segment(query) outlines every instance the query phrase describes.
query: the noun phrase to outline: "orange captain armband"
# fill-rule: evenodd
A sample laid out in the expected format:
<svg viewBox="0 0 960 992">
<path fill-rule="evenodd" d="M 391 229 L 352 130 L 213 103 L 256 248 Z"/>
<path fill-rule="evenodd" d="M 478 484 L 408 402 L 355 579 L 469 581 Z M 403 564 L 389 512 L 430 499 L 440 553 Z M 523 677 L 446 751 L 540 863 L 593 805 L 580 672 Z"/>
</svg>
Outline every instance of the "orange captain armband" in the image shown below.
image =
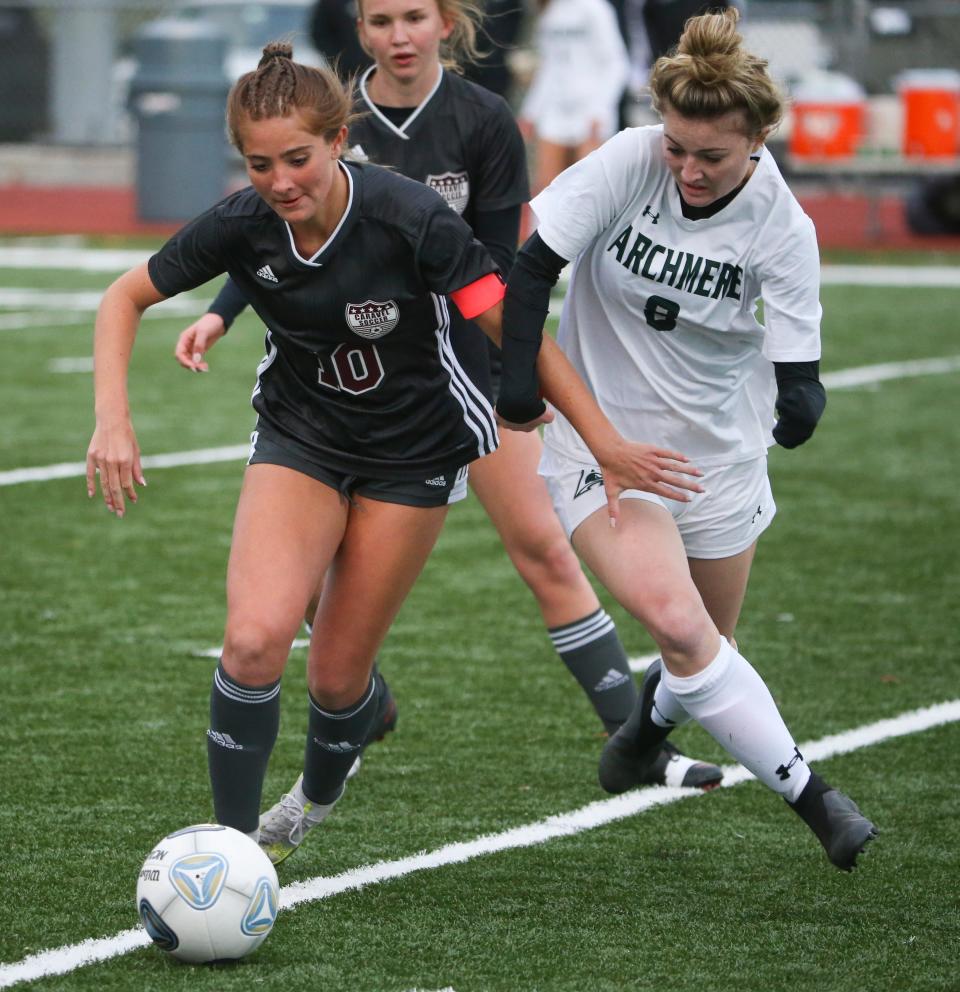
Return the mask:
<svg viewBox="0 0 960 992">
<path fill-rule="evenodd" d="M 505 295 L 506 287 L 498 272 L 492 272 L 469 284 L 449 294 L 462 316 L 466 319 L 472 319 L 488 310 L 503 299 Z"/>
</svg>

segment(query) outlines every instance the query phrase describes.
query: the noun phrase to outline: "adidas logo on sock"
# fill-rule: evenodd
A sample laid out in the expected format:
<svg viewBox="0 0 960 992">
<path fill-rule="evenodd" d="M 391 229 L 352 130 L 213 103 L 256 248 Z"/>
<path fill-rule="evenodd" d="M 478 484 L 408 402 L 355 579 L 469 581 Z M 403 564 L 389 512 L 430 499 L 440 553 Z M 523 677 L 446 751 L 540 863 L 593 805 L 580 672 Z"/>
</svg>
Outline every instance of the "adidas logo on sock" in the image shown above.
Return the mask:
<svg viewBox="0 0 960 992">
<path fill-rule="evenodd" d="M 279 281 L 271 269 L 270 265 L 265 265 L 256 271 L 256 275 L 268 281 L 275 283 Z"/>
<path fill-rule="evenodd" d="M 322 748 L 334 753 L 345 754 L 355 751 L 360 750 L 361 745 L 354 744 L 346 741 L 340 742 L 326 742 L 314 737 L 313 741 Z"/>
<path fill-rule="evenodd" d="M 606 674 L 594 687 L 594 692 L 601 692 L 611 690 L 620 686 L 629 681 L 630 677 L 626 674 L 611 668 Z"/>
<path fill-rule="evenodd" d="M 207 734 L 208 738 L 214 743 L 225 748 L 235 750 L 243 750 L 243 745 L 236 743 L 230 735 L 218 732 L 208 729 Z"/>
</svg>

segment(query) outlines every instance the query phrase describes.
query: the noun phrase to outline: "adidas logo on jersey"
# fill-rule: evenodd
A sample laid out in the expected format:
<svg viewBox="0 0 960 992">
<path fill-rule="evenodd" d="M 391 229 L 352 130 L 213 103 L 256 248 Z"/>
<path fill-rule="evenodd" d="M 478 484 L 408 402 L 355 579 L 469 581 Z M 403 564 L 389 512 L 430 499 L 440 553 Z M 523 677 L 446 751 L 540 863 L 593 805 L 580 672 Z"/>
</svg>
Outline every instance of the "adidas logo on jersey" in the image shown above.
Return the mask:
<svg viewBox="0 0 960 992">
<path fill-rule="evenodd" d="M 440 475 L 431 479 L 425 480 L 425 485 L 439 487 L 444 487 L 448 484 L 444 475 Z"/>
<path fill-rule="evenodd" d="M 368 156 L 360 144 L 358 144 L 353 146 L 349 149 L 348 158 L 355 161 L 363 162 L 370 161 Z"/>
<path fill-rule="evenodd" d="M 629 681 L 629 676 L 623 673 L 611 668 L 606 674 L 594 687 L 593 691 L 600 692 L 611 690 L 620 686 Z"/>
<path fill-rule="evenodd" d="M 278 283 L 279 281 L 271 269 L 270 265 L 265 265 L 256 271 L 256 275 L 261 278 L 274 283 Z"/>
<path fill-rule="evenodd" d="M 208 729 L 207 734 L 208 738 L 214 743 L 222 747 L 233 750 L 243 750 L 243 745 L 236 743 L 229 734 L 218 732 Z"/>
</svg>

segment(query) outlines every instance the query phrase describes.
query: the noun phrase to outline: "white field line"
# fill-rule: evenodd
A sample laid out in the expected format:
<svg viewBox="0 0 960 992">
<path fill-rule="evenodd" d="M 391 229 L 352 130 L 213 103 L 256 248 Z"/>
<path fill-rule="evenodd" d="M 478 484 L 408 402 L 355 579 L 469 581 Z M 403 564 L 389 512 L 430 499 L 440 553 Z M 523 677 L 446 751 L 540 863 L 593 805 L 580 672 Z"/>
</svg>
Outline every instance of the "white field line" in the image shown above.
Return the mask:
<svg viewBox="0 0 960 992">
<path fill-rule="evenodd" d="M 93 312 L 97 310 L 103 295 L 103 290 L 77 291 L 59 291 L 30 288 L 4 287 L 0 289 L 0 307 L 50 311 L 53 308 L 68 311 L 83 310 Z M 182 295 L 165 300 L 158 304 L 152 309 L 157 312 L 164 312 L 168 315 L 191 313 L 209 306 L 211 300 Z"/>
<path fill-rule="evenodd" d="M 56 245 L 15 245 L 0 246 L 0 268 L 27 269 L 57 269 L 94 272 L 122 272 L 147 260 L 153 252 L 147 249 L 116 250 Z M 854 265 L 822 265 L 821 279 L 824 284 L 863 285 L 868 286 L 960 288 L 960 266 Z"/>
<path fill-rule="evenodd" d="M 79 356 L 77 357 L 66 357 L 54 358 L 49 361 L 47 367 L 49 372 L 56 374 L 92 373 L 94 369 L 94 361 L 93 356 Z"/>
<path fill-rule="evenodd" d="M 927 375 L 948 373 L 960 370 L 960 356 L 948 356 L 941 358 L 923 359 L 863 366 L 826 373 L 822 377 L 823 384 L 830 389 L 847 389 L 889 380 Z"/>
<path fill-rule="evenodd" d="M 957 371 L 960 367 L 960 356 L 951 356 L 944 358 L 928 359 L 853 368 L 824 374 L 823 381 L 829 388 L 838 389 L 849 388 L 892 379 Z M 248 446 L 228 446 L 147 456 L 142 459 L 143 468 L 163 468 L 220 462 L 248 457 Z M 85 476 L 85 462 L 74 462 L 10 470 L 0 472 L 0 487 L 30 482 L 38 482 Z"/>
<path fill-rule="evenodd" d="M 245 460 L 249 457 L 250 449 L 249 445 L 237 445 L 145 456 L 141 460 L 142 468 L 164 468 L 203 464 L 237 460 Z M 71 462 L 38 467 L 12 470 L 0 473 L 0 486 L 6 486 L 29 482 L 48 481 L 56 479 L 83 477 L 86 472 L 85 462 Z"/>
<path fill-rule="evenodd" d="M 83 325 L 92 333 L 96 313 L 92 311 L 69 312 L 45 311 L 24 313 L 20 312 L 0 314 L 0 332 L 6 331 L 15 332 L 34 327 L 45 328 L 57 328 L 69 325 Z M 210 301 L 181 297 L 177 316 L 188 316 L 205 312 Z M 141 320 L 169 319 L 174 315 L 161 304 L 146 311 Z"/>
<path fill-rule="evenodd" d="M 433 851 L 364 866 L 330 877 L 319 877 L 283 886 L 280 896 L 281 910 L 392 880 L 420 871 L 436 869 L 512 849 L 520 849 L 571 836 L 681 800 L 705 796 L 700 790 L 663 787 L 650 787 L 588 804 L 582 808 L 496 834 L 484 835 L 469 841 L 449 844 Z M 110 959 L 151 943 L 143 928 L 137 927 L 110 937 L 89 939 L 77 944 L 32 954 L 18 962 L 0 965 L 0 989 L 53 975 L 66 974 L 83 966 Z M 821 761 L 894 738 L 908 735 L 960 720 L 960 698 L 800 745 L 803 754 L 809 761 Z M 732 787 L 754 779 L 741 765 L 725 766 L 722 787 Z"/>
</svg>

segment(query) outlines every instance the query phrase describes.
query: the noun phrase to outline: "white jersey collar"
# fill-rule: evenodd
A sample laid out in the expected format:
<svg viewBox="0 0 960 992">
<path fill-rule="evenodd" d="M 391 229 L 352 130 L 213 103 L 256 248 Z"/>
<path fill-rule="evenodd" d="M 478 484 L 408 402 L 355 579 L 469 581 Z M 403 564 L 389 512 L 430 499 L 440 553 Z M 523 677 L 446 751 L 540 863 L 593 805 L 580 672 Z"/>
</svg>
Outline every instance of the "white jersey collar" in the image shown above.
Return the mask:
<svg viewBox="0 0 960 992">
<path fill-rule="evenodd" d="M 321 264 L 317 259 L 335 239 L 350 214 L 354 196 L 354 181 L 349 169 L 344 165 L 342 161 L 338 161 L 339 168 L 345 173 L 348 183 L 348 200 L 344 211 L 337 225 L 323 245 L 308 259 L 303 257 L 297 249 L 292 229 L 289 223 L 284 221 L 293 254 L 296 259 L 304 264 L 320 268 Z"/>
<path fill-rule="evenodd" d="M 439 65 L 436 82 L 426 97 L 411 113 L 399 127 L 383 114 L 370 97 L 367 90 L 367 81 L 376 69 L 376 65 L 371 65 L 363 74 L 360 80 L 359 86 L 361 97 L 371 113 L 376 117 L 391 131 L 404 140 L 409 140 L 409 136 L 406 131 L 425 108 L 439 88 L 443 78 L 443 67 Z"/>
</svg>

